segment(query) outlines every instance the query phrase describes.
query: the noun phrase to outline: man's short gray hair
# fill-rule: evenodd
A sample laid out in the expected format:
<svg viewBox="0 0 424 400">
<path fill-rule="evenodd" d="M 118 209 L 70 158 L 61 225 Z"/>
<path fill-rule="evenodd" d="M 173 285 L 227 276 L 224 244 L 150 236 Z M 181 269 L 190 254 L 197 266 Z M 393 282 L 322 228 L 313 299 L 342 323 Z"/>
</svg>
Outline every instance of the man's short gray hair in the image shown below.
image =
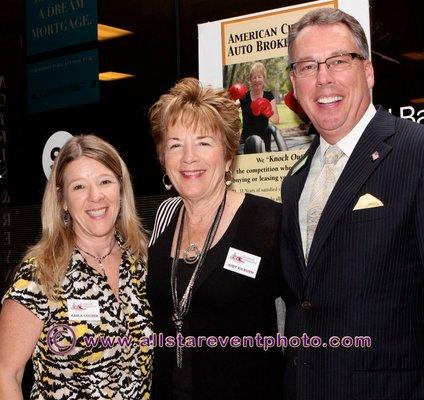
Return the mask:
<svg viewBox="0 0 424 400">
<path fill-rule="evenodd" d="M 301 30 L 308 26 L 319 25 L 321 26 L 326 25 L 331 25 L 340 23 L 345 25 L 352 34 L 353 39 L 359 50 L 360 55 L 369 60 L 369 47 L 365 33 L 359 22 L 352 16 L 340 10 L 331 8 L 319 8 L 304 15 L 299 21 L 292 25 L 288 37 L 288 49 L 289 63 L 295 62 L 297 60 L 293 60 L 293 52 L 295 41 Z"/>
</svg>

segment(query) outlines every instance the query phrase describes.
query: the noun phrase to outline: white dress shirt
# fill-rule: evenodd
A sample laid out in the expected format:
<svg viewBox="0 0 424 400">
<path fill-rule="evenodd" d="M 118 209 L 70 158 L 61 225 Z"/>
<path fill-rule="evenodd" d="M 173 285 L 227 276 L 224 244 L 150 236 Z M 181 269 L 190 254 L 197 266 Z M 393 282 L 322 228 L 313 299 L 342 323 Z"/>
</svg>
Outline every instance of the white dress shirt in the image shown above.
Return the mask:
<svg viewBox="0 0 424 400">
<path fill-rule="evenodd" d="M 308 205 L 314 182 L 319 175 L 324 165 L 324 154 L 330 145 L 320 136 L 320 144 L 315 153 L 312 160 L 310 169 L 301 195 L 299 201 L 299 223 L 302 241 L 303 252 L 305 253 L 307 237 L 307 213 Z M 343 155 L 334 167 L 334 172 L 336 180 L 336 183 L 347 163 L 350 156 L 368 124 L 374 116 L 376 112 L 374 105 L 371 102 L 365 113 L 352 130 L 336 144 L 341 149 L 344 154 Z"/>
</svg>

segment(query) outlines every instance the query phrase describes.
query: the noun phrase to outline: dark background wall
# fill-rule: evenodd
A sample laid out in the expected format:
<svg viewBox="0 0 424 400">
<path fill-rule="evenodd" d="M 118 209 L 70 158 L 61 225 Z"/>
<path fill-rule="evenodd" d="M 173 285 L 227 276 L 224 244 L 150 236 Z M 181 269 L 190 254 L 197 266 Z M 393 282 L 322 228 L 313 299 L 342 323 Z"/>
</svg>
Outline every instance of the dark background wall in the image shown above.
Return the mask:
<svg viewBox="0 0 424 400">
<path fill-rule="evenodd" d="M 73 134 L 82 133 L 94 133 L 106 139 L 116 146 L 127 163 L 133 178 L 138 207 L 146 226 L 151 228 L 156 207 L 166 194 L 161 183 L 162 174 L 149 133 L 147 111 L 154 101 L 180 78 L 198 75 L 197 24 L 302 3 L 298 0 L 235 0 L 230 2 L 223 0 L 157 0 L 153 1 L 129 0 L 98 0 L 98 22 L 134 31 L 134 35 L 108 42 L 90 42 L 75 48 L 54 52 L 58 56 L 75 50 L 99 49 L 99 71 L 117 70 L 134 74 L 136 78 L 108 83 L 100 82 L 100 102 L 33 114 L 28 114 L 26 102 L 27 90 L 26 67 L 29 62 L 37 61 L 44 56 L 26 57 L 25 28 L 25 0 L 0 0 L 0 282 L 0 294 L 8 284 L 11 273 L 28 245 L 36 241 L 40 231 L 39 206 L 45 182 L 41 161 L 42 150 L 46 141 L 54 131 L 66 130 Z M 424 97 L 423 1 L 370 0 L 371 36 L 376 79 L 374 102 L 392 110 L 394 114 L 424 122 L 424 104 L 410 100 Z M 413 60 L 404 55 L 416 51 L 418 60 Z"/>
<path fill-rule="evenodd" d="M 141 212 L 147 226 L 151 226 L 155 206 L 165 193 L 161 181 L 162 172 L 156 158 L 147 120 L 147 111 L 154 101 L 180 78 L 198 75 L 197 24 L 290 5 L 301 4 L 299 0 L 232 1 L 231 6 L 223 0 L 159 0 L 152 2 L 137 0 L 103 0 L 98 2 L 98 22 L 130 30 L 135 34 L 109 42 L 92 41 L 75 47 L 30 57 L 26 56 L 25 25 L 25 0 L 0 0 L 0 230 L 0 271 L 7 270 L 18 262 L 25 247 L 36 240 L 38 233 L 38 208 L 45 182 L 41 161 L 41 155 L 45 142 L 55 131 L 66 130 L 72 133 L 94 133 L 108 140 L 118 148 L 131 171 Z M 421 19 L 424 6 L 422 1 L 370 0 L 372 53 L 376 76 L 374 102 L 392 110 L 394 114 L 424 122 L 424 103 L 411 103 L 412 99 L 423 98 L 424 78 L 423 25 Z M 117 70 L 134 74 L 135 78 L 111 82 L 100 82 L 100 102 L 32 114 L 28 114 L 26 101 L 27 93 L 26 67 L 27 63 L 86 49 L 99 49 L 99 71 Z M 404 55 L 415 52 L 419 59 L 413 60 Z M 0 285 L 2 290 L 7 273 L 3 273 Z"/>
</svg>

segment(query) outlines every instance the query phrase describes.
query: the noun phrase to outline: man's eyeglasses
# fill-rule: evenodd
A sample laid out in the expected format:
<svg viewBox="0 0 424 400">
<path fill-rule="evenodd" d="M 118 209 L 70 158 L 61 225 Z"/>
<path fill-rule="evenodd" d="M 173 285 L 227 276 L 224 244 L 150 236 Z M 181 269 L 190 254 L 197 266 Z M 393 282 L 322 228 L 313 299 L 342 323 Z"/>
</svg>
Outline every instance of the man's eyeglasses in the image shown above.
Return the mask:
<svg viewBox="0 0 424 400">
<path fill-rule="evenodd" d="M 316 75 L 320 64 L 325 64 L 330 71 L 337 72 L 346 70 L 350 68 L 354 59 L 365 60 L 365 58 L 359 54 L 351 52 L 353 53 L 344 53 L 334 56 L 329 57 L 325 60 L 323 62 L 319 62 L 315 60 L 308 60 L 290 63 L 290 68 L 294 73 L 296 77 L 305 77 L 309 76 Z"/>
</svg>

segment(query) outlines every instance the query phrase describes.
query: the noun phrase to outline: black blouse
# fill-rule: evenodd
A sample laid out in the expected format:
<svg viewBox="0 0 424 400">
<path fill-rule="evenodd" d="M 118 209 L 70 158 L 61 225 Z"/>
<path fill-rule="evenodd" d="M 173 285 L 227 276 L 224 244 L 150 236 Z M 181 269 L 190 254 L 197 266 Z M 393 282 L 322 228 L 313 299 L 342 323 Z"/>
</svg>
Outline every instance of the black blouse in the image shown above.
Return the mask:
<svg viewBox="0 0 424 400">
<path fill-rule="evenodd" d="M 268 141 L 270 141 L 270 135 L 265 135 L 265 130 L 269 124 L 269 118 L 262 115 L 257 116 L 253 115 L 251 108 L 252 99 L 251 98 L 251 92 L 249 91 L 240 101 L 240 105 L 242 112 L 243 123 L 243 127 L 241 137 L 241 142 L 244 143 L 249 136 L 253 135 L 257 135 L 263 139 L 265 143 L 267 150 L 269 145 Z M 263 97 L 271 101 L 274 99 L 274 95 L 268 91 L 264 91 Z"/>
<path fill-rule="evenodd" d="M 281 205 L 270 200 L 251 195 L 247 195 L 223 236 L 209 251 L 194 286 L 190 311 L 184 320 L 183 331 L 184 336 L 224 337 L 266 335 L 275 336 L 277 332 L 275 298 L 280 295 L 281 269 L 275 244 L 280 216 Z M 272 399 L 281 397 L 282 352 L 279 347 L 265 351 L 261 348 L 221 346 L 212 347 L 183 348 L 183 369 L 176 368 L 176 347 L 155 347 L 152 397 L 156 399 L 170 400 L 183 399 Z M 178 215 L 176 210 L 168 226 L 149 249 L 149 271 L 147 281 L 148 295 L 153 313 L 154 329 L 156 333 L 175 337 L 175 328 L 171 319 L 173 310 L 170 280 L 172 259 L 170 253 Z M 261 257 L 256 279 L 223 268 L 230 247 Z M 182 294 L 195 267 L 179 260 L 177 277 Z M 156 224 L 162 223 L 157 219 Z"/>
</svg>

